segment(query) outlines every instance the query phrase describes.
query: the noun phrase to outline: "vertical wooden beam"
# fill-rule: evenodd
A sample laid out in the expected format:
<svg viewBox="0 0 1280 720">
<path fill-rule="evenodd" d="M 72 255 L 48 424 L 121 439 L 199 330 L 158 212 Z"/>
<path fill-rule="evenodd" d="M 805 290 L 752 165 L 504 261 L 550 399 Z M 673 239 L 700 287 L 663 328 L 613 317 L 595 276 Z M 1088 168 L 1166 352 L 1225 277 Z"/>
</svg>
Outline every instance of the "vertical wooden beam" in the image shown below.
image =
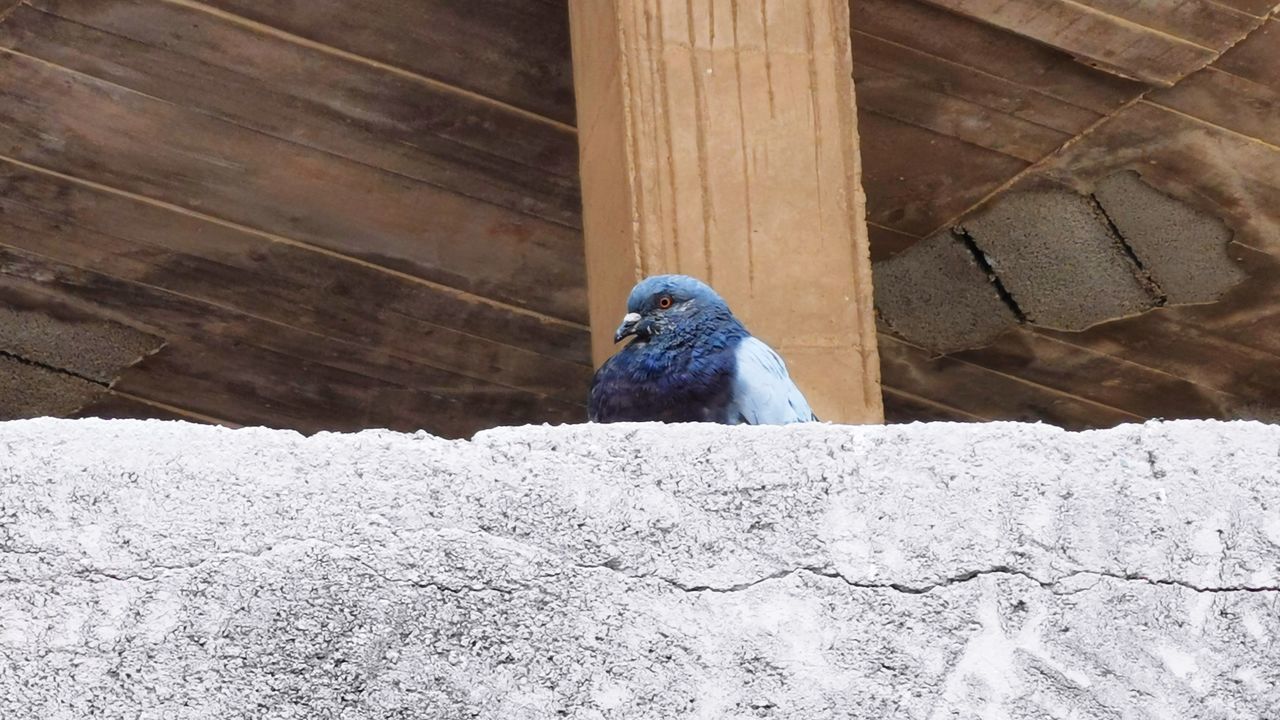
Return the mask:
<svg viewBox="0 0 1280 720">
<path fill-rule="evenodd" d="M 665 272 L 689 273 L 713 284 L 754 332 L 779 350 L 821 418 L 841 422 L 883 422 L 852 77 L 847 0 L 570 0 L 594 360 L 599 364 L 613 352 L 612 332 L 621 317 L 628 289 L 640 277 Z"/>
</svg>

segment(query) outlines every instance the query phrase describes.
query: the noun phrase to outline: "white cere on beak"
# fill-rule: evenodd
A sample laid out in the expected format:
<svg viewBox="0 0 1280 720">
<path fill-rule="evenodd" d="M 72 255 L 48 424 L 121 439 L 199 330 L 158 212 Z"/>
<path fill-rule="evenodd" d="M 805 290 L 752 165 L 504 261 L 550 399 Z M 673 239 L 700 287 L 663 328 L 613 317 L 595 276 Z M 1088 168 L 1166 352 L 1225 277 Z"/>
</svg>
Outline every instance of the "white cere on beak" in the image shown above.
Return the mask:
<svg viewBox="0 0 1280 720">
<path fill-rule="evenodd" d="M 623 321 L 625 323 L 638 323 L 641 319 L 641 315 L 637 313 L 629 313 L 624 316 Z"/>
</svg>

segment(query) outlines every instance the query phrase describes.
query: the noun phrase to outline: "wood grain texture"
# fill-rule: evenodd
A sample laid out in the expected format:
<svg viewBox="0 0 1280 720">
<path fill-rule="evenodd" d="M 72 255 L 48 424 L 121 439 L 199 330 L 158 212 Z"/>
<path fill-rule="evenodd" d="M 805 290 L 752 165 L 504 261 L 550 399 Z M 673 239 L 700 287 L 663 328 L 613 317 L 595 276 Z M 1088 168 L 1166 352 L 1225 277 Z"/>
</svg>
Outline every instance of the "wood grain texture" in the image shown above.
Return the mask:
<svg viewBox="0 0 1280 720">
<path fill-rule="evenodd" d="M 1073 135 L 1003 112 L 987 108 L 971 100 L 977 93 L 931 87 L 931 83 L 869 65 L 857 64 L 854 72 L 860 106 L 865 110 L 1032 163 L 1041 159 L 1065 143 Z"/>
<path fill-rule="evenodd" d="M 1071 344 L 1069 334 L 1062 340 L 1029 328 L 1022 328 L 1005 334 L 990 346 L 954 354 L 956 358 L 1018 378 L 1143 417 L 1176 418 L 1229 418 L 1247 402 L 1229 393 L 1196 384 L 1186 379 Z"/>
<path fill-rule="evenodd" d="M 3 51 L 0 60 L 0 144 L 20 160 L 160 200 L 188 210 L 340 252 L 469 292 L 569 320 L 583 319 L 583 268 L 577 231 L 282 140 L 25 56 Z"/>
<path fill-rule="evenodd" d="M 864 109 L 859 111 L 860 147 L 863 163 L 863 181 L 868 188 L 867 217 L 869 221 L 910 235 L 921 236 L 930 234 L 980 201 L 1029 166 L 1027 161 L 987 149 Z"/>
<path fill-rule="evenodd" d="M 982 74 L 1020 86 L 1024 92 L 1034 92 L 1092 112 L 1099 116 L 1113 112 L 1138 95 L 1146 86 L 1078 63 L 1067 53 L 1012 32 L 932 6 L 921 0 L 850 0 L 856 54 L 860 36 L 874 37 L 968 69 L 971 75 Z"/>
<path fill-rule="evenodd" d="M 187 342 L 224 343 L 250 354 L 259 350 L 269 352 L 282 373 L 293 373 L 301 383 L 315 373 L 337 371 L 349 386 L 323 389 L 330 380 L 320 376 L 316 393 L 364 392 L 363 387 L 387 385 L 414 391 L 416 396 L 433 397 L 441 412 L 396 417 L 391 406 L 369 405 L 371 424 L 404 426 L 406 422 L 436 433 L 454 437 L 473 422 L 501 423 L 501 414 L 481 417 L 478 410 L 467 420 L 471 398 L 507 398 L 492 405 L 500 409 L 505 401 L 536 413 L 528 421 L 561 421 L 580 418 L 585 414 L 582 406 L 497 386 L 400 358 L 368 344 L 327 337 L 144 284 L 122 280 L 103 273 L 58 262 L 32 252 L 0 245 L 0 301 L 32 307 L 42 303 L 91 309 L 94 314 L 164 337 L 172 347 Z M 224 394 L 252 375 L 252 360 L 241 373 L 227 358 L 212 356 L 182 371 L 172 367 L 172 374 L 155 372 L 157 364 L 170 362 L 160 352 L 131 369 L 120 380 L 122 391 L 242 424 L 266 423 L 272 409 L 250 396 L 240 396 L 243 413 L 230 412 L 237 404 L 226 400 L 222 406 L 205 405 L 183 390 L 185 378 L 197 372 Z M 270 378 L 262 383 L 269 388 L 279 383 Z M 283 415 L 273 422 L 290 427 Z M 146 370 L 145 382 L 137 374 Z"/>
<path fill-rule="evenodd" d="M 580 225 L 575 136 L 571 130 L 531 119 L 482 100 L 256 31 L 225 18 L 157 0 L 33 0 L 0 25 L 0 43 L 49 62 L 280 138 L 434 185 L 441 188 L 571 226 Z"/>
<path fill-rule="evenodd" d="M 119 420 L 157 420 L 191 422 L 201 424 L 212 424 L 235 428 L 241 425 L 155 401 L 148 401 L 138 397 L 115 391 L 107 391 L 102 396 L 71 415 L 74 418 L 93 418 Z"/>
<path fill-rule="evenodd" d="M 755 333 L 780 350 L 820 417 L 843 422 L 879 422 L 882 417 L 875 346 L 867 233 L 864 224 L 846 4 L 841 0 L 807 0 L 787 5 L 757 1 L 686 3 L 673 0 L 580 0 L 570 3 L 574 44 L 594 355 L 598 363 L 611 354 L 612 330 L 623 313 L 627 292 L 638 276 L 677 271 L 710 281 Z"/>
<path fill-rule="evenodd" d="M 574 122 L 573 89 L 570 66 L 564 61 L 569 55 L 568 15 L 564 3 L 549 3 L 544 0 L 486 0 L 480 3 L 451 0 L 211 0 L 199 3 L 183 0 L 182 4 L 210 6 L 345 51 L 447 83 L 566 124 Z"/>
<path fill-rule="evenodd" d="M 1093 0 L 1096 4 L 1124 10 L 1129 14 L 1147 19 L 1154 13 L 1164 13 L 1171 19 L 1163 25 L 1177 25 L 1181 35 L 1148 26 L 1075 0 L 927 0 L 936 6 L 971 17 L 1062 50 L 1095 67 L 1159 86 L 1168 86 L 1209 63 L 1230 44 L 1229 40 L 1211 46 L 1204 44 L 1212 31 L 1203 29 L 1206 23 L 1189 12 L 1168 13 L 1171 8 L 1148 3 L 1151 12 L 1141 10 L 1144 4 L 1112 0 Z M 1206 6 L 1193 0 L 1178 0 L 1177 8 Z M 1241 37 L 1257 19 L 1247 17 L 1236 38 Z M 1233 18 L 1237 17 L 1222 9 L 1222 14 Z"/>
<path fill-rule="evenodd" d="M 1280 90 L 1280 21 L 1274 18 L 1267 21 L 1231 50 L 1224 54 L 1213 66 L 1218 69 L 1267 87 Z"/>
<path fill-rule="evenodd" d="M 1041 421 L 1072 429 L 1110 426 L 1144 420 L 1142 416 L 1006 374 L 949 356 L 933 356 L 888 334 L 881 333 L 882 377 L 886 386 L 902 390 L 959 411 L 991 420 Z"/>
<path fill-rule="evenodd" d="M 1038 160 L 1068 139 L 1096 122 L 1101 116 L 1099 112 L 1054 97 L 1032 87 L 975 69 L 971 65 L 938 58 L 928 53 L 854 31 L 855 79 L 869 67 L 890 75 L 915 82 L 917 91 L 946 96 L 1006 117 L 1010 127 L 999 129 L 1007 131 L 1022 126 L 1031 126 L 1022 132 L 1032 133 L 1035 128 L 1057 132 L 1032 160 Z M 893 113 L 864 103 L 863 106 L 887 114 Z M 865 83 L 858 83 L 861 98 Z M 970 113 L 959 113 L 960 118 L 970 117 Z M 993 131 L 990 135 L 994 140 L 999 134 Z"/>
<path fill-rule="evenodd" d="M 482 306 L 467 307 L 437 296 L 435 304 L 413 304 L 414 294 L 361 283 L 358 273 L 330 273 L 322 263 L 311 263 L 302 274 L 289 268 L 298 253 L 287 246 L 271 245 L 225 232 L 204 232 L 201 246 L 186 254 L 166 245 L 159 226 L 136 221 L 131 225 L 104 223 L 110 232 L 74 224 L 67 214 L 56 215 L 7 197 L 0 200 L 0 244 L 61 262 L 295 328 L 314 335 L 378 348 L 382 352 L 425 367 L 531 392 L 580 401 L 590 368 L 523 349 L 502 338 L 503 328 L 519 329 L 506 322 L 511 316 L 485 312 Z M 18 187 L 29 198 L 41 185 L 5 182 L 4 188 Z M 456 328 L 442 324 L 433 309 L 454 315 L 445 320 Z M 389 300 L 390 309 L 369 303 L 377 297 Z M 145 240 L 122 239 L 119 234 L 141 235 Z M 94 212 L 79 213 L 75 220 L 91 219 Z M 495 337 L 488 339 L 473 333 L 476 329 Z M 533 335 L 537 330 L 527 326 L 523 332 Z M 75 198 L 79 203 L 100 199 Z"/>
</svg>

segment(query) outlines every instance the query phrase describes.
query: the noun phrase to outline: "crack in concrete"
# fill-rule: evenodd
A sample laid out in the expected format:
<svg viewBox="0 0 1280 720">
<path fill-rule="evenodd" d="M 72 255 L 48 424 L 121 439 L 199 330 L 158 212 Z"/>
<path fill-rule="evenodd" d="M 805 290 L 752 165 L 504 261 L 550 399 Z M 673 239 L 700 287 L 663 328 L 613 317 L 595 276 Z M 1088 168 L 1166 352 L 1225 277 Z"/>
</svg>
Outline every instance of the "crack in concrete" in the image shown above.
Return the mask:
<svg viewBox="0 0 1280 720">
<path fill-rule="evenodd" d="M 889 590 L 903 594 L 922 595 L 987 576 L 995 575 L 1024 578 L 1055 594 L 1070 595 L 1093 589 L 1096 585 L 1070 589 L 1060 588 L 1062 584 L 1075 578 L 1090 577 L 1142 583 L 1155 586 L 1178 587 L 1200 593 L 1280 593 L 1280 586 L 1236 584 L 1231 585 L 1205 586 L 1174 578 L 1155 578 L 1137 573 L 1121 573 L 1099 570 L 1078 570 L 1046 580 L 1028 571 L 1002 565 L 964 571 L 925 584 L 855 580 L 829 566 L 810 565 L 781 569 L 764 576 L 728 585 L 701 584 L 693 585 L 655 573 L 635 573 L 628 570 L 618 557 L 600 563 L 567 562 L 568 566 L 583 570 L 606 570 L 634 580 L 654 579 L 685 593 L 704 593 L 729 594 L 745 591 L 765 583 L 804 573 L 819 577 L 839 580 L 849 586 L 862 589 Z M 387 583 L 424 589 L 430 588 L 456 595 L 487 592 L 509 595 L 541 589 L 530 582 L 511 580 L 502 586 L 483 582 L 449 584 L 436 580 L 392 576 L 361 558 L 358 549 L 335 544 L 324 540 L 286 537 L 252 550 L 235 550 L 223 551 L 193 562 L 169 565 L 153 563 L 148 570 L 122 572 L 106 569 L 80 569 L 57 575 L 38 578 L 19 578 L 9 574 L 0 577 L 0 583 L 52 583 L 63 577 L 92 581 L 98 579 L 122 582 L 155 582 L 167 573 L 196 570 L 209 563 L 229 558 L 258 559 L 286 548 L 298 546 L 342 551 L 345 558 L 354 561 Z M 525 543 L 477 529 L 471 530 L 459 528 L 463 532 L 506 542 Z M 559 572 L 537 574 L 537 580 L 559 576 Z M 548 550 L 535 546 L 528 546 L 544 553 Z"/>
<path fill-rule="evenodd" d="M 1174 586 L 1202 593 L 1221 593 L 1244 592 L 1257 593 L 1280 592 L 1280 586 L 1251 586 L 1247 585 L 1199 586 L 1189 582 L 1175 579 L 1154 578 L 1132 573 L 1123 574 L 1104 571 L 1080 570 L 1049 580 L 1036 577 L 1030 572 L 1005 566 L 966 571 L 927 584 L 885 583 L 854 580 L 839 572 L 820 566 L 805 566 L 781 570 L 760 578 L 725 586 L 707 585 L 689 585 L 673 579 L 653 574 L 635 575 L 608 563 L 577 566 L 586 569 L 603 568 L 637 579 L 653 578 L 687 593 L 708 592 L 722 594 L 741 592 L 770 581 L 782 579 L 801 573 L 839 580 L 850 586 L 863 589 L 890 590 L 904 594 L 923 595 L 947 587 L 966 583 L 985 576 L 994 575 L 1013 576 L 1025 578 L 1058 595 L 1070 595 L 1091 590 L 1094 586 L 1061 591 L 1059 585 L 1076 577 L 1091 576 L 1161 586 Z"/>
<path fill-rule="evenodd" d="M 0 349 L 0 356 L 26 366 L 37 368 L 49 372 L 66 376 L 92 384 L 104 389 L 109 389 L 110 383 L 80 374 L 70 370 L 27 358 L 9 351 Z"/>
<path fill-rule="evenodd" d="M 1130 270 L 1143 288 L 1151 297 L 1155 307 L 1165 307 L 1168 303 L 1168 295 L 1139 256 L 1095 193 L 1091 193 L 1088 197 L 1092 203 L 1095 210 L 1104 222 L 1113 237 L 1130 263 Z"/>
<path fill-rule="evenodd" d="M 966 249 L 972 256 L 981 271 L 985 274 L 1001 301 L 1010 308 L 1018 323 L 1023 324 L 1028 323 L 1028 318 L 995 270 L 988 257 L 977 244 L 972 235 L 960 224 L 951 229 L 952 236 L 959 240 Z"/>
</svg>

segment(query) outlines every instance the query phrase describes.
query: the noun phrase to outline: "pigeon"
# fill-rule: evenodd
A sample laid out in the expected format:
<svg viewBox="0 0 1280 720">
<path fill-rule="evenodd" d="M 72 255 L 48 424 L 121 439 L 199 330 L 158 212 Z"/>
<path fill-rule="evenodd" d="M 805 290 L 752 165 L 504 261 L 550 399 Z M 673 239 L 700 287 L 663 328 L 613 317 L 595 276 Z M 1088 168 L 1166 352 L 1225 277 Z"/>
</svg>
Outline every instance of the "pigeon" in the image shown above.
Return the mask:
<svg viewBox="0 0 1280 720">
<path fill-rule="evenodd" d="M 769 346 L 751 335 L 711 286 L 685 275 L 657 275 L 641 280 L 630 293 L 625 316 L 614 337 L 615 342 L 634 339 L 600 367 L 594 375 L 589 393 L 589 419 L 593 422 L 710 422 L 726 424 L 784 424 L 817 420 L 802 393 L 793 382 L 781 357 Z"/>
</svg>

